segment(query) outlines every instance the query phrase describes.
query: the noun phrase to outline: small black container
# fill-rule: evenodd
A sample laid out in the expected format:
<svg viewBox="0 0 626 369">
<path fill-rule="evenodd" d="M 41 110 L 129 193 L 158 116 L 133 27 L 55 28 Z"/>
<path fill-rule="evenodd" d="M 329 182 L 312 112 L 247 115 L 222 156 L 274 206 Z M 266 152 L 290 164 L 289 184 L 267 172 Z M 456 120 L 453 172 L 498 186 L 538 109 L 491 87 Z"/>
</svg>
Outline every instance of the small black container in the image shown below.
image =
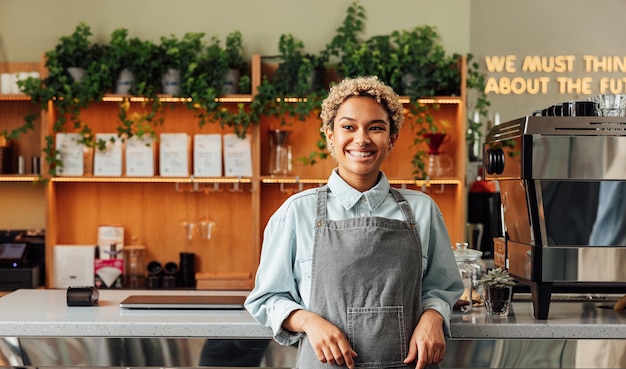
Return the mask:
<svg viewBox="0 0 626 369">
<path fill-rule="evenodd" d="M 179 272 L 179 277 L 180 287 L 187 288 L 196 288 L 195 271 L 195 263 L 196 259 L 195 257 L 195 253 L 183 252 L 180 253 Z"/>
</svg>

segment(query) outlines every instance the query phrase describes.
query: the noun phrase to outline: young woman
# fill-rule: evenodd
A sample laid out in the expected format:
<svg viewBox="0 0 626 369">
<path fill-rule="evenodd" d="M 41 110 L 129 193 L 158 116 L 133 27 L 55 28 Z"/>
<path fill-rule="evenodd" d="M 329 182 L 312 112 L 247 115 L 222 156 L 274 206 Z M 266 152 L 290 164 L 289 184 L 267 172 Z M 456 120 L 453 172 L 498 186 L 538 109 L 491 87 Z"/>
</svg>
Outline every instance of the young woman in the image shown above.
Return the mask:
<svg viewBox="0 0 626 369">
<path fill-rule="evenodd" d="M 332 87 L 322 106 L 321 116 L 329 150 L 337 165 L 330 175 L 327 185 L 292 195 L 272 216 L 265 229 L 262 253 L 255 286 L 246 302 L 246 308 L 262 324 L 272 328 L 276 342 L 288 346 L 299 341 L 298 368 L 327 368 L 333 365 L 355 368 L 423 367 L 439 363 L 444 357 L 452 306 L 464 290 L 453 254 L 450 240 L 440 211 L 432 199 L 420 191 L 392 188 L 380 168 L 392 149 L 403 123 L 403 107 L 394 91 L 373 76 L 345 80 Z"/>
</svg>

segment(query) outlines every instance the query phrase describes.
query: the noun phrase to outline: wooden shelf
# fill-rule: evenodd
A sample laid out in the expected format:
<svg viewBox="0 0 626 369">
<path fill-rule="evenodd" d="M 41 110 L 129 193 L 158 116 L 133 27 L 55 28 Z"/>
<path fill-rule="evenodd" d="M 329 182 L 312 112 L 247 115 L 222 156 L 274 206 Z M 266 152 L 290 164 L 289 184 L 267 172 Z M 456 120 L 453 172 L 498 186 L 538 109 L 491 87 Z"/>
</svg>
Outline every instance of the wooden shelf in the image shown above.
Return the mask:
<svg viewBox="0 0 626 369">
<path fill-rule="evenodd" d="M 119 177 L 93 176 L 60 176 L 50 178 L 50 181 L 55 182 L 67 182 L 116 183 L 217 183 L 215 184 L 226 183 L 232 184 L 239 183 L 251 183 L 253 179 L 246 177 L 163 177 L 159 176 L 149 177 L 135 177 L 123 176 Z"/>
<path fill-rule="evenodd" d="M 134 239 L 146 247 L 146 261 L 179 262 L 179 252 L 194 252 L 197 257 L 196 270 L 200 288 L 252 288 L 260 256 L 263 230 L 270 216 L 293 193 L 324 184 L 336 163 L 329 157 L 312 166 L 296 161 L 317 150 L 320 123 L 318 115 L 313 114 L 308 118 L 285 127 L 293 131 L 289 139 L 294 160 L 290 175 L 282 177 L 270 176 L 268 167 L 270 146 L 268 130 L 281 127 L 280 118 L 264 117 L 260 123 L 250 128 L 253 173 L 252 177 L 138 177 L 60 176 L 51 178 L 43 185 L 46 195 L 46 224 L 47 282 L 49 287 L 53 271 L 53 249 L 56 244 L 96 244 L 98 225 L 122 224 L 125 230 L 125 244 L 131 244 Z M 405 125 L 390 157 L 382 167 L 393 186 L 422 189 L 435 200 L 441 209 L 453 243 L 464 240 L 465 226 L 465 165 L 466 159 L 465 136 L 466 125 L 464 75 L 462 72 L 462 96 L 423 98 L 420 103 L 441 105 L 431 113 L 436 120 L 447 120 L 452 124 L 447 130 L 451 138 L 442 148 L 456 165 L 449 176 L 428 181 L 414 179 L 411 159 L 415 150 L 410 124 Z M 161 95 L 158 99 L 172 105 L 164 112 L 164 123 L 155 128 L 157 134 L 166 132 L 203 133 L 233 133 L 230 129 L 214 124 L 198 125 L 196 116 L 184 106 L 190 99 Z M 118 111 L 117 102 L 144 102 L 145 98 L 136 96 L 106 95 L 102 102 L 93 103 L 80 116 L 96 132 L 114 132 Z M 43 113 L 33 137 L 21 139 L 20 154 L 27 156 L 41 155 L 46 135 L 51 133 L 55 113 L 52 109 Z M 9 118 L 0 128 L 18 126 L 30 103 L 24 95 L 0 95 L 0 111 Z M 197 237 L 190 241 L 185 238 L 181 221 L 195 221 L 204 216 L 210 216 L 216 223 L 214 236 L 210 241 Z M 261 80 L 262 69 L 260 56 L 254 55 L 252 62 L 253 95 L 232 95 L 219 97 L 219 103 L 250 104 Z M 33 182 L 41 178 L 31 175 L 1 175 L 0 182 Z M 130 109 L 141 109 L 140 103 Z"/>
</svg>

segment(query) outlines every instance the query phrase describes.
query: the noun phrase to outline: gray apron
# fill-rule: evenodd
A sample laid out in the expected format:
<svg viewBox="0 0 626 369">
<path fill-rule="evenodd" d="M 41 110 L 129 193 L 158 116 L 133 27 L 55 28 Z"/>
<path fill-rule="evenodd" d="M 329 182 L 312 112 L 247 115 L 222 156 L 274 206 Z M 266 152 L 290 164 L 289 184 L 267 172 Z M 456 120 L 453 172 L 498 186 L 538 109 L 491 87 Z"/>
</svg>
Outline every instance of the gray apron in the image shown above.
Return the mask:
<svg viewBox="0 0 626 369">
<path fill-rule="evenodd" d="M 355 368 L 391 368 L 414 367 L 403 363 L 408 353 L 408 344 L 421 313 L 422 252 L 414 217 L 408 203 L 398 191 L 392 188 L 390 192 L 397 201 L 406 221 L 374 217 L 362 217 L 333 221 L 327 220 L 327 208 L 328 186 L 318 188 L 316 222 L 312 264 L 311 301 L 309 310 L 320 315 L 341 329 L 358 355 L 355 359 Z M 298 368 L 330 368 L 329 364 L 320 363 L 305 335 L 299 346 Z"/>
</svg>

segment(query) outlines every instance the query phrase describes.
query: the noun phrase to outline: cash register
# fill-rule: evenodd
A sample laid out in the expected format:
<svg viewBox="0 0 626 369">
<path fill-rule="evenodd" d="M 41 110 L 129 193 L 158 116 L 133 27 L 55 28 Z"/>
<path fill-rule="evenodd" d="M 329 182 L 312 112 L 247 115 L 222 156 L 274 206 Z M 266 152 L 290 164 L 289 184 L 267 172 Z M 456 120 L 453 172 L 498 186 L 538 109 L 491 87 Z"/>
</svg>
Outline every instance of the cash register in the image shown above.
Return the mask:
<svg viewBox="0 0 626 369">
<path fill-rule="evenodd" d="M 36 288 L 44 285 L 45 278 L 44 265 L 44 253 L 45 243 L 39 234 L 34 234 L 30 231 L 0 231 L 0 291 L 10 291 L 23 288 Z"/>
</svg>

